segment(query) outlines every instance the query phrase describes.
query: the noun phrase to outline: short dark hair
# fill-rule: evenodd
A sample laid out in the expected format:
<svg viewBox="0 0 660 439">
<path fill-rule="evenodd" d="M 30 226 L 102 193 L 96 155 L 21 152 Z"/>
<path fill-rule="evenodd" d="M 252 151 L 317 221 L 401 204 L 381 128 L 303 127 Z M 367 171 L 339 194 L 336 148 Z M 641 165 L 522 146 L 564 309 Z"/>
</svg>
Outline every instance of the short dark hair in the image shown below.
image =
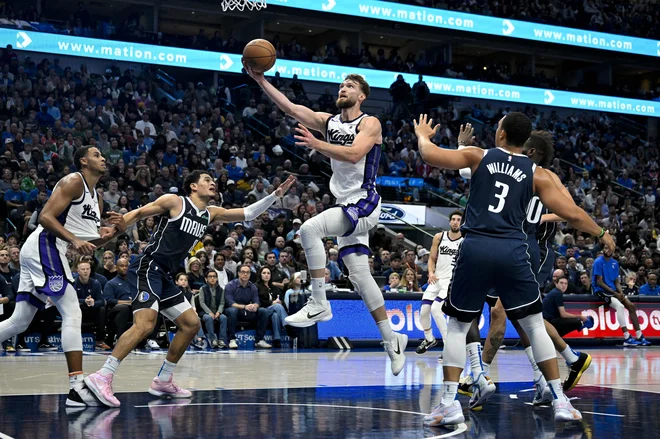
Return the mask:
<svg viewBox="0 0 660 439">
<path fill-rule="evenodd" d="M 566 276 L 562 275 L 561 277 L 557 278 L 556 282 L 558 283 L 558 282 L 562 280 L 566 280 L 568 283 L 568 278 Z"/>
<path fill-rule="evenodd" d="M 359 86 L 361 91 L 365 94 L 366 98 L 368 98 L 370 94 L 370 87 L 369 85 L 362 75 L 356 74 L 348 74 L 344 80 L 344 81 L 349 80 L 356 82 Z"/>
<path fill-rule="evenodd" d="M 398 253 L 393 253 L 395 254 L 391 254 L 390 259 L 392 261 L 397 260 L 395 259 L 401 260 L 401 255 Z"/>
<path fill-rule="evenodd" d="M 272 255 L 277 259 L 277 256 L 275 252 L 271 251 L 265 254 L 265 259 L 267 259 L 269 255 L 273 254 Z"/>
<path fill-rule="evenodd" d="M 457 209 L 450 213 L 449 217 L 450 221 L 452 217 L 456 215 L 461 217 L 462 219 L 463 215 L 463 211 L 459 209 Z"/>
<path fill-rule="evenodd" d="M 507 140 L 507 144 L 518 147 L 522 147 L 529 138 L 532 132 L 532 124 L 530 119 L 525 114 L 518 112 L 511 112 L 504 117 L 501 126 L 502 130 L 506 132 Z"/>
<path fill-rule="evenodd" d="M 197 184 L 199 181 L 202 175 L 210 175 L 207 171 L 196 170 L 189 174 L 184 183 L 184 188 L 183 186 L 184 191 L 187 195 L 191 195 L 192 192 L 191 187 L 192 184 Z"/>
<path fill-rule="evenodd" d="M 251 273 L 251 269 L 249 265 L 245 264 L 242 264 L 237 267 L 237 274 L 244 268 L 248 268 L 250 271 Z"/>
<path fill-rule="evenodd" d="M 79 149 L 75 151 L 73 159 L 77 170 L 82 170 L 82 165 L 80 161 L 81 159 L 86 157 L 88 152 L 91 148 L 95 148 L 95 146 L 91 145 L 86 145 L 79 148 Z"/>
<path fill-rule="evenodd" d="M 226 258 L 224 254 L 220 252 L 217 252 L 214 257 L 214 261 L 218 259 L 218 257 L 222 257 L 224 261 L 225 260 L 226 262 Z"/>
<path fill-rule="evenodd" d="M 547 131 L 532 131 L 531 135 L 522 148 L 525 150 L 535 149 L 538 155 L 539 159 L 538 165 L 542 167 L 547 168 L 551 166 L 554 155 L 554 142 L 553 135 Z"/>
</svg>

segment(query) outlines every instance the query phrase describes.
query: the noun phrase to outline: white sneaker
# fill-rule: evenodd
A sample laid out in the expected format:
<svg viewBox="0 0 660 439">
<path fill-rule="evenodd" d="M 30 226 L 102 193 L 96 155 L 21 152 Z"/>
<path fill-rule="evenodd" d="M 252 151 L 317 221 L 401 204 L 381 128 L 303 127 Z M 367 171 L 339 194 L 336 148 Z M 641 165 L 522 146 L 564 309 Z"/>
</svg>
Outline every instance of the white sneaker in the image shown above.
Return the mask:
<svg viewBox="0 0 660 439">
<path fill-rule="evenodd" d="M 238 345 L 236 340 L 235 339 L 231 339 L 229 343 L 229 348 L 232 349 L 238 349 Z"/>
<path fill-rule="evenodd" d="M 329 302 L 326 301 L 326 305 L 321 304 L 310 297 L 305 306 L 296 313 L 285 318 L 285 323 L 294 327 L 302 328 L 309 327 L 318 322 L 323 322 L 331 320 L 333 316 Z"/>
<path fill-rule="evenodd" d="M 545 384 L 544 385 L 539 382 L 535 382 L 535 393 L 534 398 L 532 402 L 534 406 L 543 405 L 547 405 L 553 402 L 553 398 L 549 385 Z M 541 380 L 544 382 L 545 383 L 545 380 Z"/>
<path fill-rule="evenodd" d="M 552 404 L 555 420 L 555 422 L 566 422 L 582 420 L 582 416 L 580 412 L 575 409 L 569 401 L 564 401 L 554 400 Z"/>
<path fill-rule="evenodd" d="M 161 350 L 161 348 L 155 340 L 151 339 L 150 338 L 147 342 L 147 347 L 151 349 L 152 350 Z"/>
<path fill-rule="evenodd" d="M 473 394 L 469 402 L 469 408 L 472 410 L 479 410 L 483 406 L 496 390 L 495 384 L 487 377 L 482 373 L 481 373 L 479 377 L 475 380 L 472 386 L 472 390 Z"/>
<path fill-rule="evenodd" d="M 452 404 L 448 406 L 443 405 L 442 403 L 435 408 L 431 414 L 424 417 L 423 424 L 425 426 L 432 427 L 436 427 L 448 425 L 456 425 L 464 422 L 465 420 L 459 400 L 454 400 Z"/>
<path fill-rule="evenodd" d="M 263 339 L 261 340 L 255 344 L 255 347 L 258 348 L 268 349 L 272 348 L 272 345 L 269 344 L 264 340 Z"/>
<path fill-rule="evenodd" d="M 397 376 L 403 368 L 405 364 L 405 351 L 408 341 L 408 336 L 405 334 L 401 334 L 394 332 L 394 338 L 392 342 L 382 342 L 381 344 L 390 357 L 391 363 L 391 369 L 394 376 Z"/>
</svg>

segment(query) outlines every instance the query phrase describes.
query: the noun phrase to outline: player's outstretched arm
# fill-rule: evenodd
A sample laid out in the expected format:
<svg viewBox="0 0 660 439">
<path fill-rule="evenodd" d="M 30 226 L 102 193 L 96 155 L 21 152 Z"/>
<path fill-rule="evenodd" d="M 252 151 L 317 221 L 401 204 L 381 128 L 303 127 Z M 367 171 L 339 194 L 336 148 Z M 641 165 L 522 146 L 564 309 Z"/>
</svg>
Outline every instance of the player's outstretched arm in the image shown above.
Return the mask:
<svg viewBox="0 0 660 439">
<path fill-rule="evenodd" d="M 286 96 L 266 80 L 263 73 L 255 71 L 249 67 L 242 61 L 245 69 L 249 76 L 253 78 L 268 96 L 281 110 L 306 126 L 312 129 L 323 133 L 327 119 L 333 115 L 322 112 L 316 112 L 304 106 L 292 103 Z"/>
<path fill-rule="evenodd" d="M 283 197 L 290 188 L 296 181 L 295 177 L 290 175 L 273 193 L 262 199 L 244 208 L 225 209 L 225 208 L 213 206 L 209 207 L 209 211 L 211 215 L 211 222 L 217 221 L 224 222 L 249 221 L 253 220 L 270 208 L 277 198 Z"/>
<path fill-rule="evenodd" d="M 534 174 L 534 190 L 538 195 L 544 205 L 561 217 L 570 222 L 573 226 L 579 230 L 601 238 L 604 244 L 615 248 L 615 244 L 610 234 L 596 224 L 590 216 L 582 209 L 577 206 L 572 200 L 568 200 L 564 194 L 557 188 L 553 179 L 545 169 L 538 168 Z"/>
<path fill-rule="evenodd" d="M 359 131 L 355 138 L 351 147 L 339 145 L 333 145 L 327 142 L 315 138 L 311 132 L 304 126 L 300 125 L 296 129 L 297 135 L 294 136 L 297 141 L 295 145 L 306 147 L 315 150 L 332 159 L 353 164 L 357 163 L 368 154 L 374 145 L 382 143 L 382 131 L 380 121 L 374 117 L 366 117 L 359 126 Z"/>
<path fill-rule="evenodd" d="M 479 148 L 473 147 L 469 147 L 459 150 L 448 150 L 438 147 L 431 141 L 431 137 L 435 134 L 439 126 L 433 124 L 433 119 L 429 120 L 426 114 L 422 114 L 419 119 L 414 122 L 416 135 L 418 139 L 418 144 L 421 157 L 429 165 L 441 168 L 457 170 L 464 168 L 470 168 L 473 173 L 483 157 L 484 151 Z"/>
<path fill-rule="evenodd" d="M 71 174 L 60 181 L 47 202 L 39 216 L 39 223 L 48 231 L 57 237 L 70 243 L 76 251 L 82 254 L 92 254 L 95 248 L 94 244 L 82 240 L 78 238 L 69 231 L 57 220 L 58 216 L 62 214 L 72 201 L 82 196 L 85 190 L 83 181 L 78 174 Z"/>
<path fill-rule="evenodd" d="M 572 204 L 576 204 L 575 203 L 572 197 L 557 175 L 552 171 L 548 169 L 544 169 L 552 179 L 556 186 Z M 565 219 L 555 214 L 544 214 L 541 218 L 541 224 L 549 222 L 566 222 Z"/>
<path fill-rule="evenodd" d="M 158 198 L 153 202 L 147 204 L 139 208 L 129 212 L 124 215 L 124 221 L 127 228 L 139 221 L 154 216 L 169 213 L 171 217 L 178 215 L 183 208 L 183 204 L 179 196 L 172 194 L 168 194 Z"/>
</svg>

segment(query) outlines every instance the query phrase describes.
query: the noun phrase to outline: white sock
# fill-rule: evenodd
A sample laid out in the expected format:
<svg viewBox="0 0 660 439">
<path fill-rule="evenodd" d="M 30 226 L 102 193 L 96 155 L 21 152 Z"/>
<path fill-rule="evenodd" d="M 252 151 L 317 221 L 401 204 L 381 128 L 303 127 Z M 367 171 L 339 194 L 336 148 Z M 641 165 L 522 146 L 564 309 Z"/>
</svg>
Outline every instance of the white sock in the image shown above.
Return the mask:
<svg viewBox="0 0 660 439">
<path fill-rule="evenodd" d="M 636 338 L 638 339 L 644 336 L 643 335 L 643 334 L 641 330 L 637 330 L 636 333 Z"/>
<path fill-rule="evenodd" d="M 630 337 L 630 333 L 626 330 L 623 331 L 624 339 L 625 340 L 626 340 Z"/>
<path fill-rule="evenodd" d="M 163 364 L 157 376 L 161 381 L 169 381 L 172 377 L 173 372 L 177 364 L 175 363 L 169 362 L 168 360 L 164 360 Z"/>
<path fill-rule="evenodd" d="M 390 324 L 389 319 L 388 319 L 377 322 L 377 325 L 382 337 L 383 341 L 387 342 L 391 342 L 394 338 L 394 333 L 392 329 Z"/>
<path fill-rule="evenodd" d="M 533 356 L 533 354 L 531 346 L 525 348 L 525 352 L 531 365 L 533 369 L 534 377 L 534 382 L 538 382 L 540 378 L 544 377 L 543 376 Z"/>
<path fill-rule="evenodd" d="M 424 330 L 424 335 L 426 340 L 430 342 L 432 342 L 436 339 L 435 338 L 433 334 L 432 329 L 427 329 L 429 330 Z"/>
<path fill-rule="evenodd" d="M 311 278 L 312 296 L 314 300 L 323 305 L 327 304 L 325 285 L 324 278 Z"/>
<path fill-rule="evenodd" d="M 69 376 L 70 389 L 73 389 L 77 391 L 82 389 L 84 386 L 84 376 L 82 371 L 78 372 L 70 373 Z"/>
<path fill-rule="evenodd" d="M 458 382 L 450 382 L 446 381 L 443 383 L 443 387 L 442 398 L 441 403 L 446 406 L 452 405 L 456 397 L 458 389 Z"/>
<path fill-rule="evenodd" d="M 121 361 L 112 356 L 109 356 L 105 363 L 99 372 L 101 375 L 105 376 L 114 375 Z"/>
<path fill-rule="evenodd" d="M 480 342 L 475 342 L 467 344 L 467 352 L 469 357 L 471 370 L 475 381 L 483 371 L 483 364 L 481 354 L 482 347 Z"/>
<path fill-rule="evenodd" d="M 570 346 L 566 345 L 568 346 L 561 352 L 560 353 L 565 360 L 570 365 L 576 362 L 579 358 L 579 354 L 571 349 Z"/>
<path fill-rule="evenodd" d="M 560 379 L 554 379 L 556 380 L 551 380 L 547 382 L 548 386 L 550 387 L 553 398 L 563 402 L 568 402 L 568 399 L 563 392 L 561 381 Z"/>
<path fill-rule="evenodd" d="M 482 361 L 482 366 L 484 374 L 484 375 L 489 377 L 490 375 L 490 367 L 491 365 Z"/>
</svg>

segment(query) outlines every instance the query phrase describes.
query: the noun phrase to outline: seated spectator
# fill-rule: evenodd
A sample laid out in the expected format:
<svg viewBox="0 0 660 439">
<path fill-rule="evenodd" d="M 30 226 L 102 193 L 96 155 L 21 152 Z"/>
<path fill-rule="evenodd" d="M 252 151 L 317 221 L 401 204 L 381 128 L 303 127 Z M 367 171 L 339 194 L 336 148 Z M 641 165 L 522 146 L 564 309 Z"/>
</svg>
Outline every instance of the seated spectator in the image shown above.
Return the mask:
<svg viewBox="0 0 660 439">
<path fill-rule="evenodd" d="M 199 314 L 205 329 L 210 346 L 214 349 L 224 349 L 227 345 L 227 317 L 223 314 L 225 306 L 225 290 L 218 285 L 218 276 L 216 270 L 208 270 L 206 274 L 206 284 L 201 287 L 199 294 L 199 304 L 202 309 Z"/>
<path fill-rule="evenodd" d="M 205 283 L 204 275 L 202 271 L 202 265 L 198 258 L 194 257 L 190 257 L 188 261 L 188 268 L 187 273 L 189 285 L 193 293 L 198 293 L 201 288 Z"/>
<path fill-rule="evenodd" d="M 556 285 L 546 296 L 543 300 L 543 318 L 553 325 L 561 337 L 575 330 L 579 330 L 583 327 L 583 323 L 587 321 L 587 316 L 571 314 L 566 311 L 564 306 L 563 295 L 566 291 L 568 287 L 568 280 L 563 276 L 557 280 Z"/>
<path fill-rule="evenodd" d="M 282 304 L 281 297 L 282 293 L 280 289 L 274 286 L 271 281 L 272 277 L 272 272 L 270 266 L 263 266 L 259 271 L 257 285 L 259 293 L 260 302 L 260 306 L 271 313 L 271 322 L 273 330 L 273 337 L 274 341 L 273 346 L 277 348 L 281 347 L 281 334 L 284 330 L 286 324 L 284 319 L 287 317 L 287 313 Z"/>
<path fill-rule="evenodd" d="M 108 308 L 107 315 L 108 317 L 109 329 L 114 331 L 113 335 L 119 339 L 123 333 L 131 327 L 133 322 L 132 311 L 132 303 L 134 291 L 132 291 L 127 280 L 127 275 L 129 264 L 128 259 L 119 259 L 116 263 L 116 275 L 112 280 L 108 281 L 103 291 L 103 295 Z M 114 336 L 110 336 L 105 340 L 114 345 Z"/>
<path fill-rule="evenodd" d="M 7 320 L 13 313 L 16 304 L 14 295 L 12 290 L 11 283 L 6 280 L 4 276 L 0 276 L 0 304 L 3 310 L 0 314 L 0 322 Z M 11 339 L 3 342 L 2 345 L 5 351 L 9 353 L 16 352 Z M 0 250 L 0 254 L 8 252 L 5 250 Z"/>
<path fill-rule="evenodd" d="M 11 284 L 12 278 L 19 272 L 10 267 L 10 250 L 6 247 L 0 250 L 0 276 L 2 276 L 7 283 L 7 284 Z"/>
<path fill-rule="evenodd" d="M 96 271 L 107 279 L 110 280 L 115 277 L 116 273 L 115 256 L 113 252 L 108 250 L 103 253 L 102 260 L 102 265 L 98 266 Z"/>
<path fill-rule="evenodd" d="M 390 256 L 390 265 L 388 269 L 384 271 L 382 275 L 389 279 L 390 274 L 395 273 L 399 274 L 400 278 L 403 273 L 402 263 L 401 256 L 397 253 Z"/>
<path fill-rule="evenodd" d="M 639 296 L 660 296 L 660 286 L 658 286 L 658 276 L 655 272 L 651 272 L 647 277 L 647 283 L 641 286 L 639 290 Z"/>
<path fill-rule="evenodd" d="M 585 271 L 584 271 L 580 273 L 580 283 L 578 291 L 578 294 L 593 294 L 593 289 L 591 283 L 591 276 Z"/>
<path fill-rule="evenodd" d="M 387 284 L 383 287 L 383 291 L 386 292 L 398 293 L 399 291 L 399 285 L 401 281 L 401 277 L 398 273 L 394 272 L 391 272 L 388 278 L 388 284 Z"/>
<path fill-rule="evenodd" d="M 418 283 L 417 276 L 413 270 L 409 268 L 406 268 L 400 281 L 399 286 L 399 292 L 406 292 L 410 293 L 415 292 L 421 292 L 421 288 L 420 288 Z"/>
<path fill-rule="evenodd" d="M 625 283 L 622 287 L 622 292 L 623 290 L 624 295 L 629 296 L 640 295 L 640 288 L 636 285 L 637 281 L 637 274 L 634 272 L 630 272 L 625 279 Z"/>
<path fill-rule="evenodd" d="M 330 277 L 332 281 L 336 281 L 342 279 L 342 271 L 340 267 L 338 262 L 339 254 L 338 250 L 334 248 L 330 248 L 328 251 L 328 261 L 326 266 L 326 270 L 330 271 Z"/>
<path fill-rule="evenodd" d="M 289 289 L 285 293 L 284 300 L 284 304 L 287 310 L 291 309 L 290 308 L 290 304 L 295 302 L 298 300 L 298 296 L 302 294 L 306 294 L 302 286 L 301 272 L 295 272 L 289 284 Z"/>
<path fill-rule="evenodd" d="M 73 286 L 77 293 L 82 314 L 82 324 L 92 324 L 95 328 L 96 347 L 103 350 L 109 350 L 110 346 L 105 341 L 106 317 L 106 308 L 100 283 L 96 280 L 91 278 L 91 264 L 87 262 L 80 262 L 77 268 L 78 276 Z"/>
<path fill-rule="evenodd" d="M 230 271 L 225 268 L 225 255 L 221 252 L 217 252 L 215 255 L 213 268 L 218 276 L 218 285 L 224 289 L 228 283 L 234 279 L 235 275 Z"/>
<path fill-rule="evenodd" d="M 269 284 L 278 289 L 280 292 L 286 289 L 290 281 L 286 273 L 281 270 L 277 267 L 277 258 L 275 252 L 268 252 L 265 257 L 265 263 L 264 267 L 268 267 L 270 271 L 270 275 Z M 260 279 L 260 276 L 257 276 L 257 283 Z M 258 270 L 260 273 L 262 272 Z"/>
<path fill-rule="evenodd" d="M 225 290 L 226 306 L 225 313 L 227 317 L 229 344 L 229 349 L 237 349 L 236 330 L 239 322 L 257 322 L 257 329 L 255 339 L 255 347 L 260 348 L 271 348 L 273 347 L 264 340 L 269 318 L 269 314 L 267 310 L 260 308 L 259 303 L 260 303 L 258 291 L 256 285 L 249 281 L 251 273 L 250 267 L 241 264 L 238 268 L 238 278 L 228 283 Z"/>
</svg>

